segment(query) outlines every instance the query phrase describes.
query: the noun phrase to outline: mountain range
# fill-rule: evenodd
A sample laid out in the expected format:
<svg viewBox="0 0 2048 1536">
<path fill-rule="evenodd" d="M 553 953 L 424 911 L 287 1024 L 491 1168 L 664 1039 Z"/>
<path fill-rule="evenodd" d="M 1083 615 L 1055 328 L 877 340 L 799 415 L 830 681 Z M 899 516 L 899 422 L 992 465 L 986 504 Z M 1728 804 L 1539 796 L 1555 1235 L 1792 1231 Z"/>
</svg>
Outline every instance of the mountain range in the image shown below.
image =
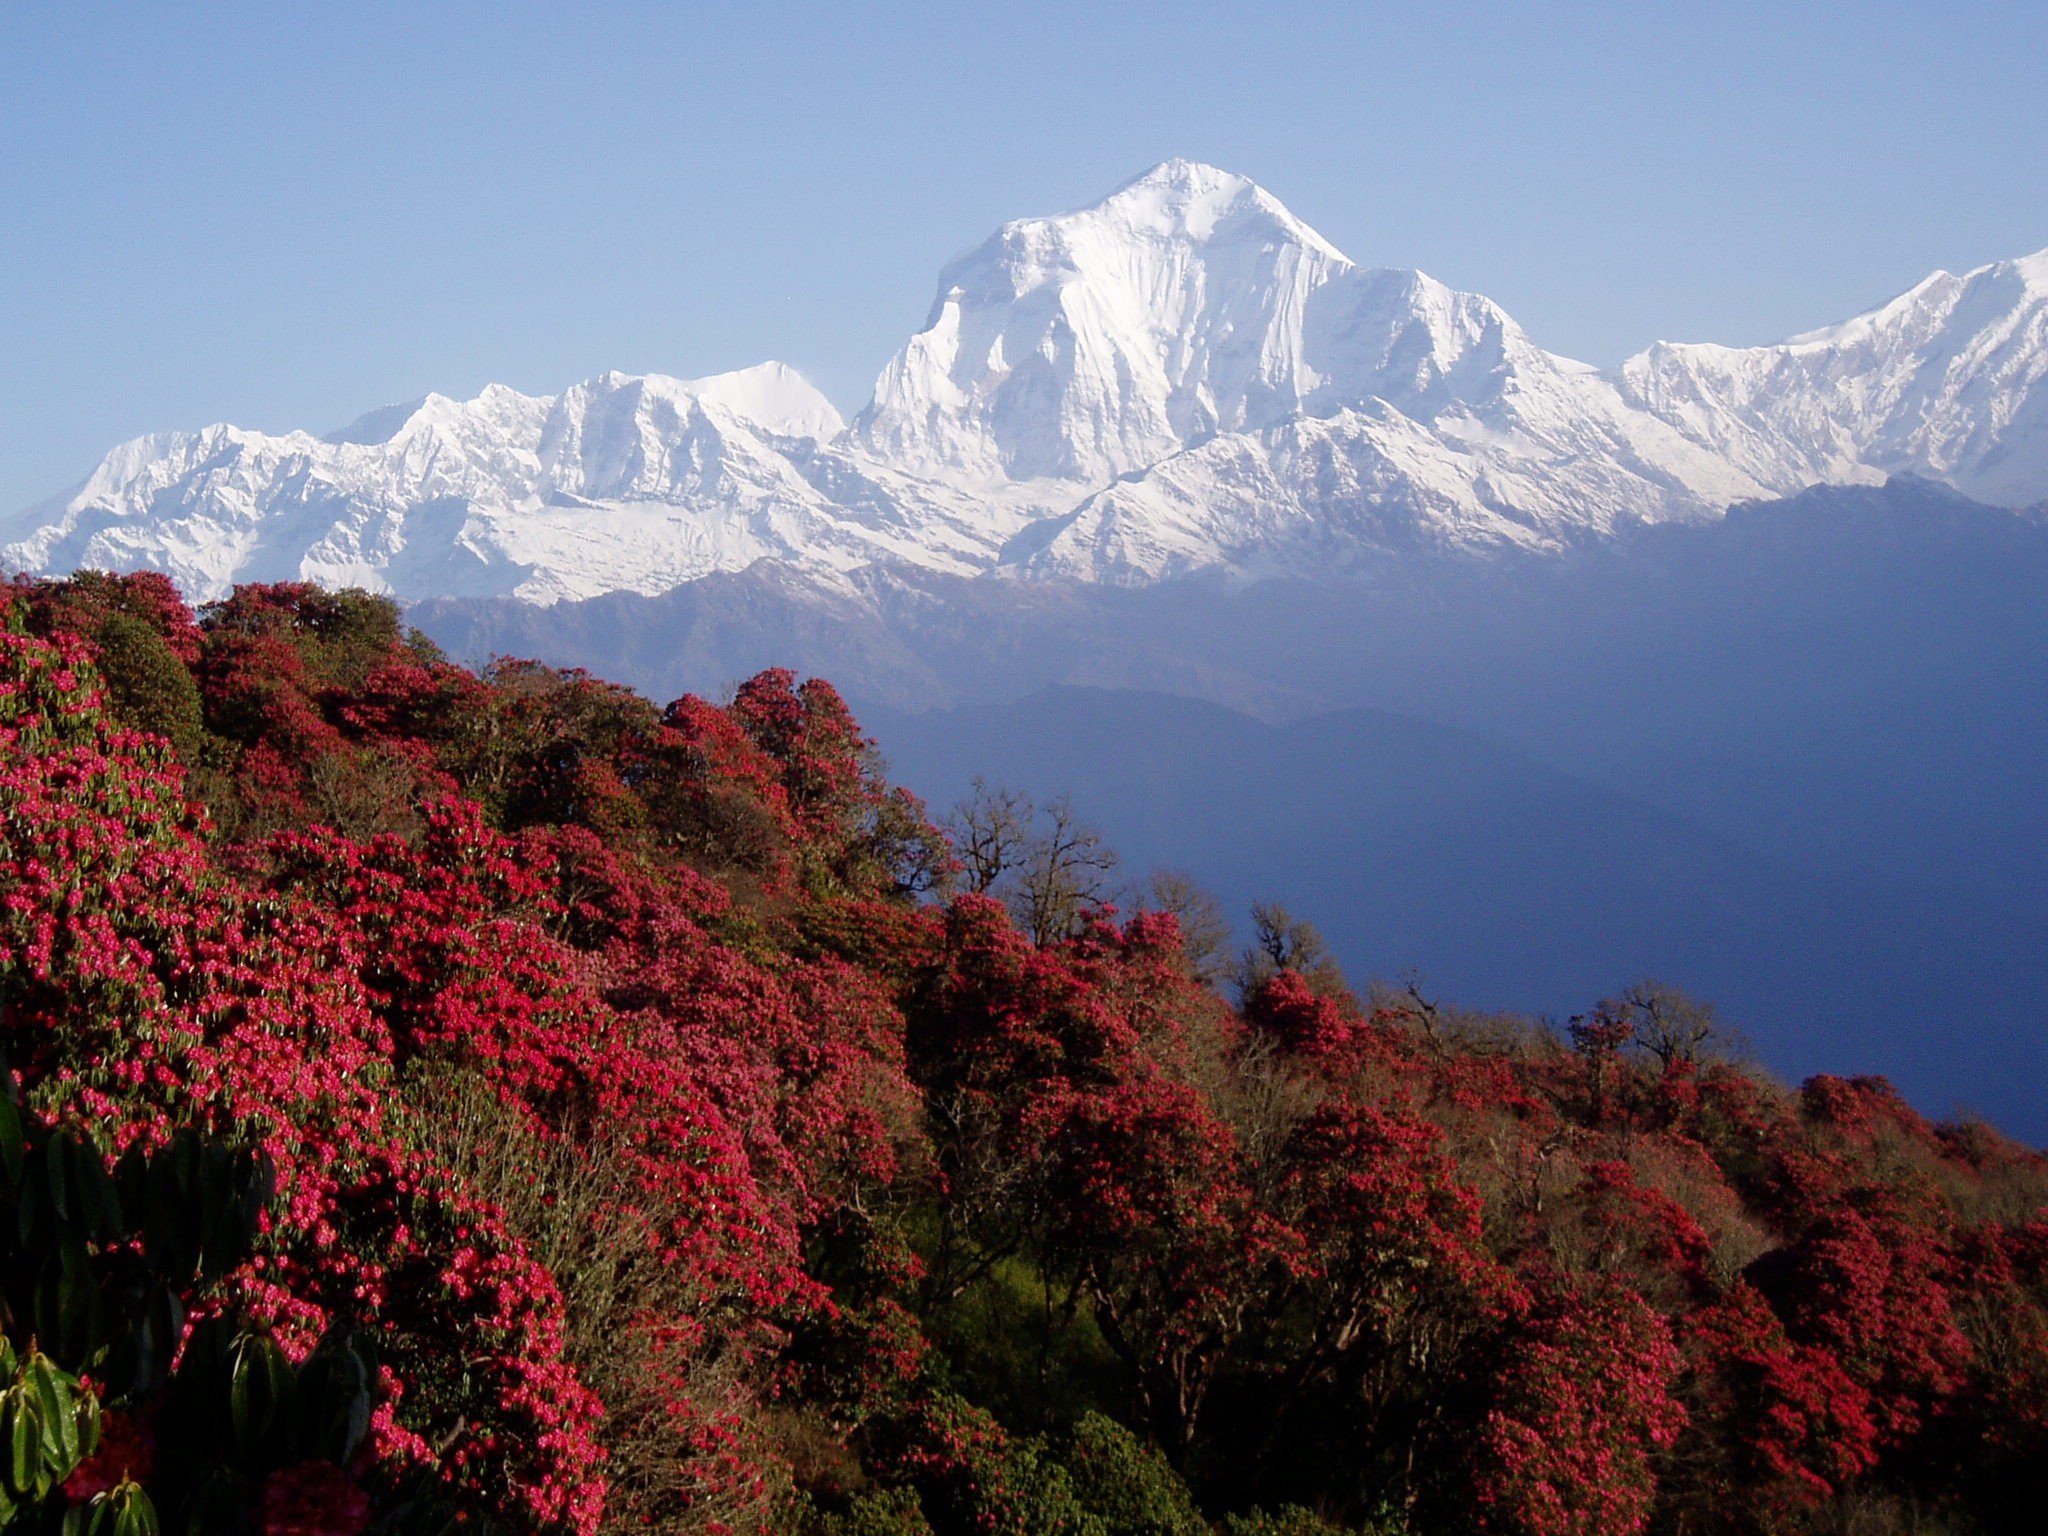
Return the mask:
<svg viewBox="0 0 2048 1536">
<path fill-rule="evenodd" d="M 1544 351 L 1498 305 L 1411 270 L 1359 267 L 1253 181 L 1175 159 L 1078 212 L 1012 222 L 943 269 L 927 324 L 883 367 L 870 402 L 850 423 L 795 371 L 777 362 L 701 380 L 608 373 L 546 398 L 492 385 L 467 402 L 436 395 L 379 410 L 326 437 L 219 426 L 147 436 L 114 448 L 80 485 L 0 525 L 0 566 L 50 573 L 87 566 L 162 568 L 202 600 L 241 580 L 312 579 L 419 598 L 511 598 L 542 605 L 618 592 L 652 594 L 768 561 L 820 589 L 848 593 L 865 570 L 1143 585 L 1194 573 L 1366 580 L 1414 554 L 1562 553 L 1636 523 L 1711 520 L 1737 502 L 1913 472 L 1995 505 L 2023 506 L 2048 498 L 2048 251 L 1955 276 L 1942 272 L 1848 323 L 1761 348 L 1658 343 L 1610 373 Z"/>
</svg>

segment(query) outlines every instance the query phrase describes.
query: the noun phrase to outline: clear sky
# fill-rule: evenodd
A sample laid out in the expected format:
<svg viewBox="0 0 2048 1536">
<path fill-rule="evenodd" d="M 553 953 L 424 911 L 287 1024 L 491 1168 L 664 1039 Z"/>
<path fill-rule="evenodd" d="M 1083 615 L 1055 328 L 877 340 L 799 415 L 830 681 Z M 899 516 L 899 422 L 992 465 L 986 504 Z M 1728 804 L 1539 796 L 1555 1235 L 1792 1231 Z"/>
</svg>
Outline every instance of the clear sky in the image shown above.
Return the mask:
<svg viewBox="0 0 2048 1536">
<path fill-rule="evenodd" d="M 1844 317 L 1922 277 L 2048 247 L 2048 4 L 1335 4 L 837 5 L 63 4 L 0 0 L 0 513 L 72 483 L 122 437 L 215 421 L 328 430 L 376 405 L 434 390 L 467 395 L 491 379 L 545 393 L 607 368 L 697 375 L 779 356 L 854 409 L 888 354 L 925 319 L 938 267 L 1003 221 L 1087 203 L 1161 158 L 1185 154 L 1255 177 L 1357 260 L 1421 268 L 1500 300 L 1546 346 L 1608 365 L 1656 337 L 1755 342 Z"/>
</svg>

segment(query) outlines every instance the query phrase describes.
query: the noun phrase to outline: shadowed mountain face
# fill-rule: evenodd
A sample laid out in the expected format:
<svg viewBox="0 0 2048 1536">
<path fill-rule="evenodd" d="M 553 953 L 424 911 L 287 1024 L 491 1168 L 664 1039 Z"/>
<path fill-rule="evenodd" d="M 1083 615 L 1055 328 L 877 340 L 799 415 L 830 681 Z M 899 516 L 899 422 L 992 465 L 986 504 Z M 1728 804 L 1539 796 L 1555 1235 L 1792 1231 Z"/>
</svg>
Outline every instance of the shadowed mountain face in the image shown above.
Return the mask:
<svg viewBox="0 0 2048 1536">
<path fill-rule="evenodd" d="M 838 680 L 857 701 L 904 780 L 943 802 L 977 771 L 1042 792 L 1064 788 L 1132 862 L 1188 866 L 1233 902 L 1277 894 L 1319 921 L 1359 976 L 1413 969 L 1441 993 L 1472 1003 L 1572 1011 L 1643 973 L 1715 997 L 1781 1070 L 1884 1071 L 1936 1113 L 1963 1103 L 2036 1140 L 2048 1140 L 2048 523 L 1903 479 L 1740 508 L 1716 524 L 1644 529 L 1571 559 L 1505 564 L 1391 562 L 1360 591 L 1182 581 L 1148 591 L 879 577 L 831 594 L 765 566 L 654 598 L 614 597 L 542 610 L 511 603 L 435 603 L 412 613 L 456 655 L 523 654 L 586 665 L 654 692 L 717 691 L 763 665 L 791 665 Z"/>
</svg>

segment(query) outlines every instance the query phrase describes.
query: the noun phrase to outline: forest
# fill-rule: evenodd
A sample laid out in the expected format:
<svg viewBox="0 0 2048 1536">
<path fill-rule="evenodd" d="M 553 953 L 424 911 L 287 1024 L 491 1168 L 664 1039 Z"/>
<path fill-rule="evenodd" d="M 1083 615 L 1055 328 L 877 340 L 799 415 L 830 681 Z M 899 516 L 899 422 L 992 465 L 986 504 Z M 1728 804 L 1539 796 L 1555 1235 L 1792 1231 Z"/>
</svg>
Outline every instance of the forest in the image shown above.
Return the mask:
<svg viewBox="0 0 2048 1536">
<path fill-rule="evenodd" d="M 1875 1076 L 1775 1082 L 1698 1000 L 1639 981 L 1563 1023 L 1464 1013 L 1403 985 L 1352 985 L 1307 922 L 1270 903 L 1241 951 L 1211 901 L 1170 872 L 1129 883 L 1067 803 L 1038 808 L 996 785 L 942 812 L 889 785 L 883 758 L 829 683 L 779 670 L 663 705 L 584 673 L 519 660 L 455 666 L 380 597 L 293 584 L 244 587 L 195 613 L 161 576 L 14 581 L 0 646 L 0 1529 L 76 1533 L 776 1532 L 802 1536 L 1885 1536 L 2033 1532 L 2048 1501 L 2048 1159 L 1980 1122 L 1931 1123 Z"/>
</svg>

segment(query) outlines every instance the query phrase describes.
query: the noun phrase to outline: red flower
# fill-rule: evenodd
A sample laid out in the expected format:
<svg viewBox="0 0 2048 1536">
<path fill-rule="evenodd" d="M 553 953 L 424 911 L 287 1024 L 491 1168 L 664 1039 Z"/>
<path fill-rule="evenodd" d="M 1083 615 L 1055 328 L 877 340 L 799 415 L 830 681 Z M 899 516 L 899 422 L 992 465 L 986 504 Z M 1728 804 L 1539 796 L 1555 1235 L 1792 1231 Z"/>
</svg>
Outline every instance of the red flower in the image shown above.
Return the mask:
<svg viewBox="0 0 2048 1536">
<path fill-rule="evenodd" d="M 327 1462 L 308 1462 L 275 1473 L 266 1481 L 263 1492 L 263 1536 L 359 1536 L 368 1524 L 371 1512 L 370 1499 L 337 1467 Z"/>
<path fill-rule="evenodd" d="M 143 1481 L 151 1470 L 153 1458 L 153 1436 L 149 1429 L 124 1413 L 111 1410 L 102 1413 L 100 1440 L 94 1454 L 79 1465 L 65 1482 L 63 1491 L 72 1502 L 82 1504 L 127 1480 Z"/>
</svg>

